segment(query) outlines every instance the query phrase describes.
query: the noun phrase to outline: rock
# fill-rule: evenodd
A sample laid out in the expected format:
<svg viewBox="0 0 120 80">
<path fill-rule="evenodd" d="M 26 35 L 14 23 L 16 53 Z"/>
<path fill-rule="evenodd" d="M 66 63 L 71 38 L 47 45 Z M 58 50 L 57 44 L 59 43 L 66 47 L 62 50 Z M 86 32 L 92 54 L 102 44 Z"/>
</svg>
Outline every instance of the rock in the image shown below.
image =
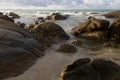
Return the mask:
<svg viewBox="0 0 120 80">
<path fill-rule="evenodd" d="M 77 48 L 69 44 L 63 44 L 65 45 L 61 45 L 59 49 L 55 51 L 66 53 L 76 53 L 77 52 Z"/>
<path fill-rule="evenodd" d="M 99 38 L 104 37 L 107 32 L 110 22 L 105 20 L 95 19 L 97 18 L 90 17 L 89 20 L 83 23 L 82 23 L 78 26 L 72 29 L 71 31 L 74 35 L 79 37 L 83 36 L 83 37 L 87 36 L 88 37 L 93 37 L 101 39 Z"/>
<path fill-rule="evenodd" d="M 50 45 L 59 41 L 64 41 L 69 39 L 70 38 L 60 26 L 54 23 L 50 22 L 41 22 L 43 23 L 39 23 L 39 24 L 34 26 L 31 30 L 31 32 L 34 36 L 34 37 L 43 43 L 47 44 L 51 44 Z"/>
<path fill-rule="evenodd" d="M 1 13 L 0 11 L 0 16 L 3 15 L 2 11 Z"/>
<path fill-rule="evenodd" d="M 92 61 L 88 58 L 82 58 L 84 59 L 79 59 L 74 62 L 66 67 L 65 68 L 60 75 L 58 80 L 120 80 L 120 75 L 119 77 L 120 73 L 120 66 L 117 64 L 111 61 L 102 59 L 96 59 Z"/>
<path fill-rule="evenodd" d="M 23 28 L 29 32 L 32 32 L 33 27 L 34 29 L 34 24 L 31 24 L 27 25 Z"/>
<path fill-rule="evenodd" d="M 7 15 L 13 18 L 20 18 L 20 16 L 18 14 L 11 12 Z"/>
<path fill-rule="evenodd" d="M 99 80 L 99 75 L 97 71 L 92 67 L 93 66 L 88 63 L 90 63 L 90 59 L 88 58 L 84 58 L 86 59 L 80 59 L 67 66 L 62 72 L 60 75 L 59 79 L 57 80 Z"/>
<path fill-rule="evenodd" d="M 111 23 L 111 24 L 108 30 L 109 30 L 108 34 L 107 35 L 107 41 L 103 44 L 106 46 L 118 46 L 115 44 L 119 44 L 120 42 L 120 18 L 116 19 Z"/>
<path fill-rule="evenodd" d="M 2 79 L 7 78 L 17 76 L 21 74 L 31 66 L 35 61 L 37 59 L 42 56 L 43 56 L 43 54 L 44 48 L 43 48 L 41 43 L 34 39 L 27 31 L 20 27 L 16 24 L 5 20 L 0 19 L 0 34 L 1 32 L 0 37 L 0 80 L 4 80 Z"/>
<path fill-rule="evenodd" d="M 21 28 L 25 28 L 26 24 L 25 23 L 17 22 L 18 26 L 23 27 Z"/>
<path fill-rule="evenodd" d="M 51 20 L 51 17 L 49 15 L 44 19 L 48 20 Z"/>
<path fill-rule="evenodd" d="M 108 60 L 97 59 L 93 61 L 91 62 L 93 63 L 91 63 L 94 68 L 98 71 L 100 75 L 102 80 L 119 80 L 120 78 L 119 74 L 120 76 L 120 66 L 117 64 L 113 62 Z"/>
<path fill-rule="evenodd" d="M 116 18 L 120 17 L 120 10 L 116 11 L 115 11 L 105 14 L 102 15 L 105 16 L 107 18 Z"/>
<path fill-rule="evenodd" d="M 38 17 L 38 19 L 43 19 L 41 20 L 45 19 L 42 17 Z"/>
<path fill-rule="evenodd" d="M 78 46 L 81 46 L 82 44 L 82 43 L 79 39 L 75 39 L 71 41 L 71 44 Z"/>
<path fill-rule="evenodd" d="M 1 14 L 0 19 L 6 20 L 12 22 L 14 22 L 14 20 L 6 15 L 2 15 Z"/>
<path fill-rule="evenodd" d="M 64 20 L 68 18 L 70 16 L 68 15 L 63 15 L 59 13 L 55 13 L 51 14 L 51 15 L 46 17 L 47 20 Z"/>
<path fill-rule="evenodd" d="M 41 18 L 40 23 L 46 22 L 44 19 L 42 19 Z"/>
</svg>

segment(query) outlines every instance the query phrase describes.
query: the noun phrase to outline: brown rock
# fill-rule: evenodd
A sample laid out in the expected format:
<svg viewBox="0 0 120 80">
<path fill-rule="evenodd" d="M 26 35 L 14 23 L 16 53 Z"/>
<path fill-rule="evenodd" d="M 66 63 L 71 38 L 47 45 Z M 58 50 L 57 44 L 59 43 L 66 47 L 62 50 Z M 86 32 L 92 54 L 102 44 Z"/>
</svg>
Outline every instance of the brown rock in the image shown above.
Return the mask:
<svg viewBox="0 0 120 80">
<path fill-rule="evenodd" d="M 119 42 L 120 44 L 120 18 L 116 19 L 111 23 L 111 24 L 108 30 L 109 30 L 108 34 L 107 35 L 107 40 L 104 44 L 104 46 L 111 46 L 115 47 L 118 46 Z"/>
<path fill-rule="evenodd" d="M 120 10 L 116 11 L 115 11 L 105 14 L 102 15 L 105 16 L 107 18 L 116 18 L 120 17 Z"/>
<path fill-rule="evenodd" d="M 31 30 L 31 32 L 34 36 L 34 37 L 40 41 L 41 42 L 49 46 L 54 43 L 58 42 L 59 41 L 64 41 L 69 39 L 69 37 L 62 28 L 58 25 L 54 23 L 50 22 L 43 22 L 39 24 L 34 26 Z"/>
<path fill-rule="evenodd" d="M 66 67 L 62 72 L 60 75 L 58 80 L 120 80 L 120 75 L 119 77 L 120 73 L 120 66 L 117 64 L 113 62 L 108 60 L 99 59 L 93 60 L 91 63 L 89 58 L 82 58 L 84 59 L 79 59 L 74 62 Z"/>
<path fill-rule="evenodd" d="M 0 16 L 3 15 L 2 11 L 1 13 L 0 11 Z"/>
<path fill-rule="evenodd" d="M 33 35 L 31 35 L 26 31 L 22 28 L 18 26 L 18 25 L 8 21 L 0 19 L 0 34 L 1 32 L 0 37 L 0 80 L 2 80 L 2 79 L 11 77 L 20 75 L 21 74 L 31 66 L 37 58 L 43 56 L 42 52 L 44 49 L 42 48 L 42 44 L 40 43 L 31 36 Z"/>
<path fill-rule="evenodd" d="M 6 20 L 12 22 L 14 22 L 14 20 L 6 15 L 2 15 L 1 14 L 0 19 Z"/>
<path fill-rule="evenodd" d="M 51 15 L 46 17 L 47 20 L 64 20 L 68 18 L 70 16 L 68 15 L 63 15 L 59 13 L 55 13 L 51 14 Z"/>
<path fill-rule="evenodd" d="M 76 53 L 77 52 L 77 48 L 69 44 L 63 44 L 65 45 L 61 45 L 59 49 L 55 51 L 61 52 L 68 53 Z"/>
<path fill-rule="evenodd" d="M 90 17 L 89 20 L 83 23 L 82 23 L 78 26 L 72 29 L 71 32 L 76 36 L 81 37 L 79 36 L 84 36 L 85 37 L 86 36 L 93 37 L 97 38 L 95 37 L 100 38 L 104 36 L 105 36 L 105 35 L 107 32 L 110 22 L 105 20 L 95 19 L 97 18 Z"/>
<path fill-rule="evenodd" d="M 71 41 L 71 44 L 78 46 L 81 46 L 82 44 L 82 43 L 79 39 L 75 39 Z"/>
<path fill-rule="evenodd" d="M 20 18 L 20 16 L 18 14 L 11 12 L 7 15 L 10 16 L 13 18 Z"/>
</svg>

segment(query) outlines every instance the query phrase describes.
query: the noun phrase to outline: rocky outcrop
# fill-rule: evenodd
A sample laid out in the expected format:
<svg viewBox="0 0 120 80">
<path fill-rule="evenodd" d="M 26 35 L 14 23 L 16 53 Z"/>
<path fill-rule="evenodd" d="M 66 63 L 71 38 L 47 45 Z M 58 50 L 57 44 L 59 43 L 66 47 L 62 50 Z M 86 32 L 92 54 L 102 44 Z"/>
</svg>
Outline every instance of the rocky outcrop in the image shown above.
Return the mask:
<svg viewBox="0 0 120 80">
<path fill-rule="evenodd" d="M 62 28 L 58 25 L 52 22 L 42 22 L 34 26 L 31 27 L 33 28 L 29 29 L 32 31 L 30 31 L 34 36 L 34 37 L 43 43 L 47 44 L 48 46 L 59 41 L 64 41 L 69 39 L 69 37 Z"/>
<path fill-rule="evenodd" d="M 55 51 L 66 53 L 76 53 L 77 52 L 77 48 L 72 45 L 68 44 L 63 44 L 65 45 L 61 45 L 59 49 Z"/>
<path fill-rule="evenodd" d="M 59 13 L 55 13 L 51 14 L 51 15 L 46 17 L 47 20 L 64 20 L 68 18 L 70 16 L 68 15 L 63 15 Z"/>
<path fill-rule="evenodd" d="M 102 59 L 96 59 L 92 61 L 88 58 L 82 58 L 84 59 L 79 59 L 74 62 L 66 67 L 65 68 L 60 75 L 58 80 L 120 80 L 120 75 L 119 77 L 120 73 L 120 66 L 117 64 L 111 61 Z"/>
<path fill-rule="evenodd" d="M 18 14 L 11 12 L 7 15 L 13 18 L 20 18 L 20 16 Z"/>
<path fill-rule="evenodd" d="M 6 15 L 2 15 L 1 14 L 0 19 L 6 20 L 12 22 L 14 22 L 13 18 L 11 18 Z"/>
<path fill-rule="evenodd" d="M 90 17 L 88 21 L 82 23 L 78 26 L 72 29 L 71 31 L 75 36 L 82 37 L 94 37 L 100 39 L 104 37 L 108 29 L 110 22 L 105 20 L 95 19 L 97 18 Z"/>
<path fill-rule="evenodd" d="M 42 52 L 44 49 L 42 48 L 42 44 L 33 38 L 32 35 L 31 35 L 26 31 L 22 28 L 11 22 L 4 20 L 0 19 L 0 80 L 2 80 L 2 79 L 11 77 L 19 75 L 29 68 L 34 62 L 37 58 L 43 56 Z"/>
<path fill-rule="evenodd" d="M 115 11 L 105 14 L 102 15 L 105 16 L 107 18 L 116 18 L 120 17 L 120 9 L 119 11 Z"/>
<path fill-rule="evenodd" d="M 107 40 L 104 44 L 104 46 L 113 46 L 111 45 L 116 46 L 118 46 L 116 45 L 120 43 L 120 18 L 117 19 L 115 19 L 111 24 L 109 28 L 109 31 L 107 35 Z"/>
</svg>

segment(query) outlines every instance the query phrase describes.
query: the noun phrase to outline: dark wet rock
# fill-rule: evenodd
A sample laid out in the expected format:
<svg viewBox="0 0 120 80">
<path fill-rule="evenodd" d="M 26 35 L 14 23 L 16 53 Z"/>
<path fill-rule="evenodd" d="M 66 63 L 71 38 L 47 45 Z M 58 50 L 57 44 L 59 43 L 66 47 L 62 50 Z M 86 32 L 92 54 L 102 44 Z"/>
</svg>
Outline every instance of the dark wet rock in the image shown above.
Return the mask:
<svg viewBox="0 0 120 80">
<path fill-rule="evenodd" d="M 119 44 L 120 42 L 120 18 L 116 19 L 111 23 L 111 24 L 108 30 L 109 30 L 109 31 L 107 35 L 107 42 L 104 43 L 105 46 L 118 46 L 115 44 Z"/>
<path fill-rule="evenodd" d="M 120 75 L 119 77 L 120 73 L 120 66 L 117 64 L 111 61 L 102 59 L 96 59 L 92 61 L 88 58 L 82 58 L 84 59 L 79 59 L 74 62 L 66 67 L 65 68 L 60 75 L 58 80 L 120 80 Z"/>
<path fill-rule="evenodd" d="M 55 50 L 59 52 L 70 53 L 76 53 L 77 52 L 77 48 L 70 44 L 63 44 L 63 46 L 62 44 L 58 50 Z"/>
<path fill-rule="evenodd" d="M 64 20 L 68 18 L 70 16 L 68 15 L 63 15 L 59 13 L 55 13 L 51 14 L 51 15 L 46 17 L 47 20 Z"/>
<path fill-rule="evenodd" d="M 103 36 L 107 36 L 106 35 L 110 22 L 109 21 L 97 19 L 92 17 L 90 17 L 88 21 L 82 23 L 78 26 L 72 29 L 71 31 L 75 36 L 80 37 L 91 37 L 92 39 L 92 37 L 100 39 L 105 37 Z"/>
<path fill-rule="evenodd" d="M 6 20 L 12 22 L 14 22 L 14 20 L 6 15 L 2 15 L 1 14 L 0 19 Z"/>
<path fill-rule="evenodd" d="M 98 71 L 101 77 L 101 80 L 119 80 L 120 78 L 119 74 L 120 76 L 120 66 L 117 64 L 113 62 L 108 60 L 97 59 L 95 60 L 91 62 L 93 63 L 91 63 L 94 68 Z"/>
<path fill-rule="evenodd" d="M 48 17 L 47 15 L 45 19 L 47 20 L 51 20 L 51 16 L 48 15 Z"/>
<path fill-rule="evenodd" d="M 32 32 L 33 27 L 34 29 L 34 24 L 30 24 L 28 25 L 27 25 L 23 28 L 26 30 L 30 32 Z"/>
<path fill-rule="evenodd" d="M 82 41 L 81 41 L 78 39 L 73 39 L 71 42 L 71 44 L 78 46 L 81 46 L 82 45 Z"/>
<path fill-rule="evenodd" d="M 120 17 L 120 10 L 116 11 L 115 11 L 105 14 L 102 15 L 105 16 L 107 18 L 116 18 Z"/>
<path fill-rule="evenodd" d="M 25 23 L 17 22 L 17 25 L 23 28 L 25 28 L 26 24 Z"/>
<path fill-rule="evenodd" d="M 34 37 L 43 43 L 51 45 L 52 44 L 60 41 L 64 41 L 69 39 L 69 37 L 62 28 L 58 25 L 52 22 L 41 22 L 43 23 L 39 23 L 39 24 L 34 26 L 31 30 L 31 32 L 34 36 Z"/>
<path fill-rule="evenodd" d="M 42 17 L 38 17 L 38 19 L 43 19 L 41 20 L 45 19 Z"/>
<path fill-rule="evenodd" d="M 44 19 L 41 19 L 39 23 L 47 22 L 44 20 Z"/>
<path fill-rule="evenodd" d="M 13 18 L 20 18 L 20 16 L 18 14 L 11 12 L 7 15 Z"/>
<path fill-rule="evenodd" d="M 43 51 L 45 50 L 42 48 L 42 44 L 33 38 L 32 35 L 30 35 L 27 31 L 20 27 L 18 25 L 8 21 L 0 19 L 0 34 L 1 32 L 0 37 L 0 80 L 2 80 L 2 79 L 11 77 L 20 75 L 21 74 L 26 70 L 33 64 L 35 60 L 42 56 L 43 56 L 42 50 Z"/>
<path fill-rule="evenodd" d="M 0 11 L 0 16 L 3 15 L 2 11 L 1 13 Z"/>
</svg>

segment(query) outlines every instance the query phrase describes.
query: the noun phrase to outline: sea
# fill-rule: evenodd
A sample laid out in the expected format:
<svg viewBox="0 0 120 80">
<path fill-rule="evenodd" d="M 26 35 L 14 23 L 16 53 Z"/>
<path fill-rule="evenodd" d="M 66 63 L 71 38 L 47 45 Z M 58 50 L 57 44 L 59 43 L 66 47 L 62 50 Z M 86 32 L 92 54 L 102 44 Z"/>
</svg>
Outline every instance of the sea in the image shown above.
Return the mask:
<svg viewBox="0 0 120 80">
<path fill-rule="evenodd" d="M 118 63 L 120 63 L 120 47 L 115 48 L 111 47 L 103 47 L 103 46 L 99 44 L 95 44 L 96 42 L 79 38 L 83 43 L 83 45 L 79 47 L 77 47 L 78 51 L 76 53 L 72 54 L 67 54 L 55 51 L 60 47 L 60 45 L 68 43 L 70 44 L 70 41 L 76 38 L 76 37 L 71 34 L 71 29 L 75 27 L 81 23 L 82 22 L 86 21 L 88 18 L 88 17 L 92 16 L 99 19 L 109 20 L 111 23 L 113 19 L 109 18 L 105 18 L 105 17 L 101 15 L 103 14 L 114 11 L 115 10 L 32 10 L 12 9 L 2 9 L 0 12 L 4 12 L 4 14 L 11 12 L 17 13 L 17 14 L 21 16 L 21 18 L 15 20 L 16 24 L 18 22 L 25 23 L 26 25 L 33 24 L 35 20 L 39 17 L 44 17 L 44 18 L 48 15 L 58 12 L 62 14 L 67 14 L 71 16 L 67 18 L 69 19 L 63 20 L 61 20 L 51 21 L 61 26 L 64 30 L 70 37 L 70 40 L 56 44 L 55 44 L 49 49 L 44 52 L 45 56 L 37 60 L 34 65 L 22 74 L 18 76 L 6 79 L 4 80 L 58 80 L 58 78 L 61 72 L 65 67 L 66 66 L 76 60 L 82 58 L 89 58 L 93 59 L 100 58 L 108 59 Z"/>
</svg>

